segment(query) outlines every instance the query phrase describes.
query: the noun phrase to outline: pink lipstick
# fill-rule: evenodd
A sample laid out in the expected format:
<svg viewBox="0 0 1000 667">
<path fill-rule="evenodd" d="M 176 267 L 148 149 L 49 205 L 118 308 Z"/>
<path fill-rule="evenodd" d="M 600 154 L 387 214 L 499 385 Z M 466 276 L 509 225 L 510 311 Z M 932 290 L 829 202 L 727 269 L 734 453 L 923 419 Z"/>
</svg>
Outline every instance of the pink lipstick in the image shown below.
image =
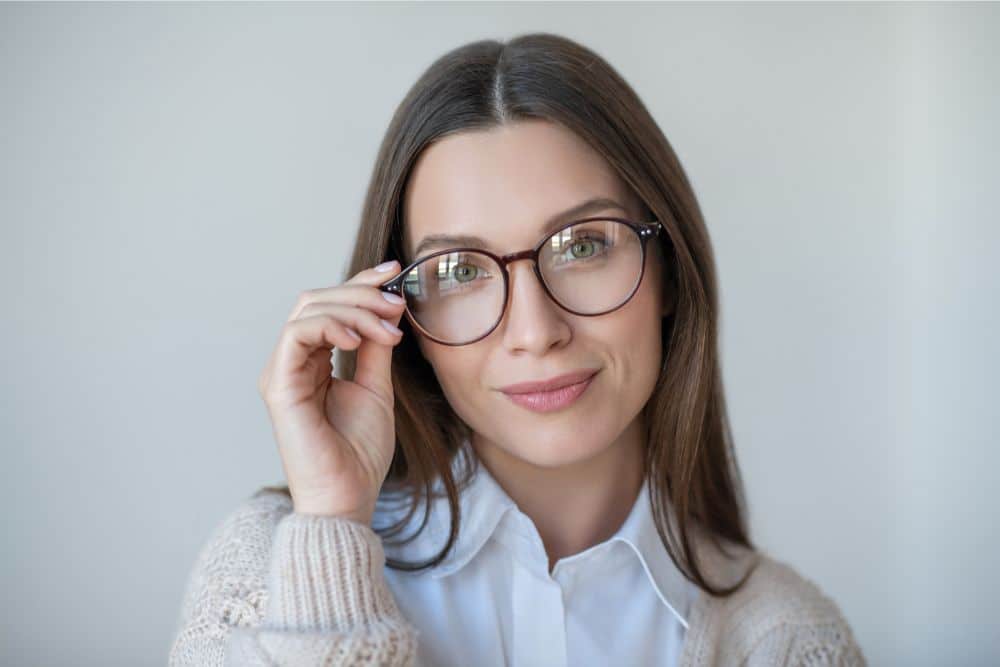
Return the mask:
<svg viewBox="0 0 1000 667">
<path fill-rule="evenodd" d="M 561 376 L 541 383 L 524 383 L 504 388 L 503 392 L 513 403 L 537 412 L 550 412 L 560 410 L 574 403 L 586 390 L 596 375 L 598 371 L 590 370 Z"/>
</svg>

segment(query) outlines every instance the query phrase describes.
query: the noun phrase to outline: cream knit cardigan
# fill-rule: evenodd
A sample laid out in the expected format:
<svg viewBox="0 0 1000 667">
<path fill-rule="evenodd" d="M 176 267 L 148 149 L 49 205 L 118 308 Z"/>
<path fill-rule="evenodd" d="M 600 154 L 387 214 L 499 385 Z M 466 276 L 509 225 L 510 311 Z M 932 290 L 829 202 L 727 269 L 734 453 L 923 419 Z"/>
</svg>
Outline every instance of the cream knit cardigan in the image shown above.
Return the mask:
<svg viewBox="0 0 1000 667">
<path fill-rule="evenodd" d="M 295 513 L 288 496 L 262 488 L 222 521 L 200 551 L 186 586 L 178 626 L 169 654 L 169 666 L 278 665 L 301 667 L 353 665 L 414 665 L 419 633 L 401 614 L 383 576 L 385 557 L 380 537 L 369 526 L 345 519 Z M 705 559 L 712 582 L 734 583 L 754 558 L 759 565 L 740 591 L 726 599 L 701 593 L 694 602 L 679 664 L 683 667 L 715 665 L 815 665 L 866 666 L 865 658 L 837 605 L 812 582 L 760 551 L 742 550 L 738 560 L 728 560 L 719 555 Z"/>
</svg>

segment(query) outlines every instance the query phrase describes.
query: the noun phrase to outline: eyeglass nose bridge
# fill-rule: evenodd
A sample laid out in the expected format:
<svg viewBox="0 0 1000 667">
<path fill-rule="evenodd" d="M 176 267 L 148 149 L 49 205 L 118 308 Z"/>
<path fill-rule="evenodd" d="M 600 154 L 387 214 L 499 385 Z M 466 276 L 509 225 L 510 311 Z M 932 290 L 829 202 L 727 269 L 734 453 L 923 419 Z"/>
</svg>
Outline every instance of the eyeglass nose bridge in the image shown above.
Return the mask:
<svg viewBox="0 0 1000 667">
<path fill-rule="evenodd" d="M 507 266 L 512 262 L 524 259 L 530 259 L 536 262 L 537 267 L 537 257 L 538 253 L 537 250 L 532 250 L 530 249 L 501 256 L 499 259 L 502 267 L 506 270 Z"/>
<path fill-rule="evenodd" d="M 508 266 L 512 263 L 521 260 L 531 260 L 533 271 L 547 297 L 560 308 L 565 308 L 554 296 L 542 275 L 538 260 L 540 252 L 540 248 L 530 249 L 504 255 L 497 258 L 504 275 L 504 282 L 505 292 L 501 321 L 506 314 L 510 300 L 511 281 Z"/>
</svg>

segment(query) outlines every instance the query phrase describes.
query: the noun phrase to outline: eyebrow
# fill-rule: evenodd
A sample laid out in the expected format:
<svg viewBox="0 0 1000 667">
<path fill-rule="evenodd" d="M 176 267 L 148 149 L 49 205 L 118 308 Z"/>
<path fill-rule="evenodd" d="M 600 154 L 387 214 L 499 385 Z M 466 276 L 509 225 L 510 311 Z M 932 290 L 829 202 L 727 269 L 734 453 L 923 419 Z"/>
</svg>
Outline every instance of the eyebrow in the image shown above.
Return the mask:
<svg viewBox="0 0 1000 667">
<path fill-rule="evenodd" d="M 558 227 L 578 217 L 582 217 L 590 213 L 607 210 L 614 208 L 627 213 L 627 209 L 622 204 L 608 197 L 595 197 L 576 205 L 549 218 L 539 232 L 544 234 L 554 231 Z M 480 237 L 468 235 L 432 234 L 421 239 L 414 251 L 414 257 L 420 257 L 422 252 L 429 248 L 438 246 L 473 247 L 483 249 L 488 249 L 489 243 Z"/>
</svg>

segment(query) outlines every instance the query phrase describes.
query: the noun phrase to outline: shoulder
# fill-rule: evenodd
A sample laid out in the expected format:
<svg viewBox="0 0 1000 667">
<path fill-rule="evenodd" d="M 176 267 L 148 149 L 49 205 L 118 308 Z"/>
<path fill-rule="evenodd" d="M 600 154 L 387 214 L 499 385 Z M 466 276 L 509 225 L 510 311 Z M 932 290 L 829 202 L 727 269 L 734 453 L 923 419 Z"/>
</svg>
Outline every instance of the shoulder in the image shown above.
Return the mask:
<svg viewBox="0 0 1000 667">
<path fill-rule="evenodd" d="M 837 603 L 812 580 L 787 563 L 763 551 L 757 551 L 754 570 L 741 588 L 728 598 L 714 598 L 710 606 L 710 623 L 724 629 L 719 639 L 728 643 L 727 654 L 741 663 L 745 661 L 750 665 L 783 664 L 822 665 L 831 664 L 862 665 L 866 663 L 850 627 Z"/>
<path fill-rule="evenodd" d="M 838 605 L 815 582 L 798 571 L 792 566 L 766 552 L 758 551 L 757 566 L 739 595 L 744 599 L 743 613 L 752 615 L 755 619 L 770 624 L 778 624 L 791 621 L 804 622 L 829 620 L 842 617 Z"/>
</svg>

